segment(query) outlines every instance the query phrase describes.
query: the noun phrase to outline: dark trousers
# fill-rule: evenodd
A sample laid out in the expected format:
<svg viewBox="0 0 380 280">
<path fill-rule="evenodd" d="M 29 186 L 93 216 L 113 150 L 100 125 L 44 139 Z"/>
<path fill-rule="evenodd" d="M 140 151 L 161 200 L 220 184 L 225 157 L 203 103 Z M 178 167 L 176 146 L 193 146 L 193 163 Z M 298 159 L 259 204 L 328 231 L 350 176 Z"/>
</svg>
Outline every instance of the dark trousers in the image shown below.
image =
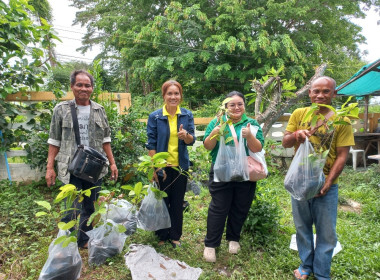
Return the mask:
<svg viewBox="0 0 380 280">
<path fill-rule="evenodd" d="M 78 234 L 78 246 L 82 247 L 88 242 L 89 238 L 85 232 L 86 232 L 92 229 L 92 226 L 87 226 L 87 222 L 92 213 L 95 212 L 94 203 L 97 199 L 99 195 L 100 187 L 102 180 L 98 180 L 95 184 L 91 183 L 71 175 L 70 178 L 70 183 L 76 186 L 77 190 L 85 190 L 97 186 L 97 187 L 92 189 L 90 197 L 87 196 L 86 195 L 81 203 L 78 202 L 78 199 L 76 199 L 71 207 L 73 210 L 68 211 L 66 215 L 62 220 L 63 222 L 67 223 L 72 220 L 77 218 L 80 214 L 80 218 Z"/>
<path fill-rule="evenodd" d="M 161 229 L 155 232 L 159 239 L 164 241 L 169 240 L 180 240 L 182 235 L 183 219 L 183 205 L 184 197 L 186 189 L 187 181 L 187 176 L 181 174 L 180 176 L 178 171 L 170 167 L 166 167 L 165 170 L 167 176 L 164 182 L 162 176 L 158 176 L 159 181 L 160 189 L 165 191 L 168 196 L 164 200 L 168 209 L 171 221 L 171 228 Z"/>
<path fill-rule="evenodd" d="M 246 219 L 255 194 L 256 182 L 245 181 L 243 182 L 213 182 L 213 172 L 210 172 L 209 190 L 212 198 L 208 209 L 207 226 L 207 234 L 204 242 L 206 247 L 216 248 L 220 245 L 227 218 L 226 233 L 226 239 L 229 241 L 235 241 L 239 242 L 242 227 Z"/>
</svg>

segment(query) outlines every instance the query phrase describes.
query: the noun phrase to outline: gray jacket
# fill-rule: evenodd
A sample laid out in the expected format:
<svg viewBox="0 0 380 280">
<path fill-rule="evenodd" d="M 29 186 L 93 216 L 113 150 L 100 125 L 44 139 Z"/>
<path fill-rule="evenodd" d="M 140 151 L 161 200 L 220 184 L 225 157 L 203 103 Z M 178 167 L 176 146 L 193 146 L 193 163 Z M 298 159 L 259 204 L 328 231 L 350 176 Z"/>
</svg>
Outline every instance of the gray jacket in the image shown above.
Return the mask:
<svg viewBox="0 0 380 280">
<path fill-rule="evenodd" d="M 70 174 L 67 169 L 70 162 L 77 148 L 70 107 L 70 101 L 65 101 L 58 104 L 54 109 L 50 129 L 48 143 L 61 148 L 55 159 L 57 161 L 58 177 L 64 184 L 68 184 L 70 179 Z M 91 106 L 90 111 L 89 127 L 88 131 L 89 135 L 89 146 L 104 154 L 103 147 L 103 143 L 111 142 L 110 129 L 104 107 L 94 101 L 90 101 Z M 107 173 L 107 168 L 104 168 L 100 178 L 104 177 Z"/>
</svg>

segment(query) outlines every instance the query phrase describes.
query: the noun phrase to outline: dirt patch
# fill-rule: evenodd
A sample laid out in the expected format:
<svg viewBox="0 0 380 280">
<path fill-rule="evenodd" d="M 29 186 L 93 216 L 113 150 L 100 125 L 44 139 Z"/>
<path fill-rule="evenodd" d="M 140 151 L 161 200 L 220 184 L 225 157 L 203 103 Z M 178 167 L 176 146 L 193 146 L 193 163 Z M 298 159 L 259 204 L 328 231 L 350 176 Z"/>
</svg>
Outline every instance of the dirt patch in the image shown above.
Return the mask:
<svg viewBox="0 0 380 280">
<path fill-rule="evenodd" d="M 338 209 L 345 212 L 349 212 L 360 213 L 361 211 L 361 204 L 353 200 L 350 200 L 350 199 L 346 201 L 343 204 L 339 205 Z"/>
</svg>

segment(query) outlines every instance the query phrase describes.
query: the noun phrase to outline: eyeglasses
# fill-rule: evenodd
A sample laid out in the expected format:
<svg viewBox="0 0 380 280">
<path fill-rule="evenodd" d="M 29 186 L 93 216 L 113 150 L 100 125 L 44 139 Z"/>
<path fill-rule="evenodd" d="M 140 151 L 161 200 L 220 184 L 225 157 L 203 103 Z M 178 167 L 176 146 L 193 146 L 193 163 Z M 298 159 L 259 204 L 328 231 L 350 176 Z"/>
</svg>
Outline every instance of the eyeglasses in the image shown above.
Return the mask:
<svg viewBox="0 0 380 280">
<path fill-rule="evenodd" d="M 235 103 L 237 104 L 232 103 L 228 103 L 227 106 L 227 108 L 231 109 L 237 107 L 241 108 L 244 107 L 244 103 Z"/>
</svg>

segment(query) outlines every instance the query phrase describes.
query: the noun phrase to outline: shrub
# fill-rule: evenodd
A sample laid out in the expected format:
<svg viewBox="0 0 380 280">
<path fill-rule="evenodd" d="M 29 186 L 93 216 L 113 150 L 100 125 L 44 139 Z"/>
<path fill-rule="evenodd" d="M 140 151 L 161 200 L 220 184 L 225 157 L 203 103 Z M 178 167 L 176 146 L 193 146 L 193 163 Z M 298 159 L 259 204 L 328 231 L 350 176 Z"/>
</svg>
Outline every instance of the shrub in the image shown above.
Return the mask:
<svg viewBox="0 0 380 280">
<path fill-rule="evenodd" d="M 279 226 L 280 216 L 280 208 L 278 199 L 275 188 L 271 187 L 268 182 L 270 181 L 265 179 L 257 182 L 256 193 L 256 199 L 253 201 L 243 228 L 244 232 L 248 233 L 251 242 L 255 243 L 264 244 L 268 243 L 275 235 L 274 232 L 276 232 Z"/>
<path fill-rule="evenodd" d="M 131 110 L 127 114 L 123 115 L 118 114 L 113 116 L 109 115 L 109 122 L 111 129 L 111 141 L 112 150 L 119 173 L 120 180 L 124 183 L 133 178 L 134 182 L 142 180 L 141 175 L 137 176 L 136 170 L 133 166 L 133 164 L 138 162 L 139 157 L 147 153 L 145 146 L 147 139 L 145 124 L 138 121 L 138 112 Z"/>
</svg>

